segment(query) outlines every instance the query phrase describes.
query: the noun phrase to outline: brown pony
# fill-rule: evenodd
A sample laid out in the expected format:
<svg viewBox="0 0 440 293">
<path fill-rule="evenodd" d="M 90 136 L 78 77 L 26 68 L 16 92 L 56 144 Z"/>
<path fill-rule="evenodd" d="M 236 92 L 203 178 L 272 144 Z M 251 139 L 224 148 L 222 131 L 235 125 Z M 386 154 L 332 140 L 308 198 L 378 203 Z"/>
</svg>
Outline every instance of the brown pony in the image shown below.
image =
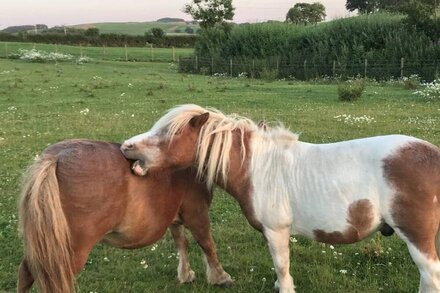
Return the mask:
<svg viewBox="0 0 440 293">
<path fill-rule="evenodd" d="M 223 269 L 217 257 L 215 246 L 211 235 L 208 210 L 212 197 L 211 191 L 198 181 L 193 170 L 185 169 L 174 172 L 162 170 L 143 178 L 135 176 L 130 172 L 130 162 L 120 153 L 120 144 L 83 140 L 70 140 L 55 144 L 47 148 L 40 157 L 29 169 L 25 178 L 19 207 L 20 227 L 24 240 L 25 253 L 19 269 L 18 284 L 18 292 L 28 292 L 35 281 L 42 292 L 74 292 L 74 276 L 81 271 L 91 250 L 98 242 L 102 241 L 115 247 L 129 249 L 142 247 L 153 243 L 160 239 L 169 227 L 179 253 L 178 278 L 180 282 L 191 282 L 195 276 L 189 265 L 187 249 L 188 244 L 184 231 L 184 226 L 190 230 L 205 254 L 207 262 L 207 277 L 210 284 L 226 285 L 232 282 L 231 278 Z"/>
</svg>

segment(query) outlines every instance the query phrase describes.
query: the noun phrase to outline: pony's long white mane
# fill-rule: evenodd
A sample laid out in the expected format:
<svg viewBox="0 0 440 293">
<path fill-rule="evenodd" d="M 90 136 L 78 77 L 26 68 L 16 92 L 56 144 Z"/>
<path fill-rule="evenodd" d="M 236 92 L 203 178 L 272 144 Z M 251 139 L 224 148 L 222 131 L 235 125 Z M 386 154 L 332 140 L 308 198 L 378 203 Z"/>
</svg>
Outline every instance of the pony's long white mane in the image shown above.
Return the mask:
<svg viewBox="0 0 440 293">
<path fill-rule="evenodd" d="M 227 176 L 230 160 L 230 153 L 233 141 L 233 133 L 238 131 L 239 133 L 241 147 L 240 147 L 242 162 L 245 160 L 247 151 L 244 139 L 246 130 L 254 133 L 257 131 L 263 133 L 269 137 L 279 133 L 280 131 L 285 134 L 287 130 L 280 128 L 276 128 L 268 131 L 262 130 L 259 131 L 258 125 L 249 119 L 235 114 L 226 115 L 214 108 L 205 108 L 192 104 L 187 104 L 178 106 L 169 110 L 163 117 L 158 120 L 151 130 L 153 132 L 158 132 L 165 131 L 167 136 L 171 139 L 177 133 L 190 122 L 193 117 L 209 112 L 209 117 L 205 124 L 201 128 L 197 144 L 196 167 L 199 178 L 205 178 L 208 186 L 212 186 L 217 179 L 221 178 L 226 185 L 227 181 Z M 296 139 L 296 135 L 292 134 Z"/>
</svg>

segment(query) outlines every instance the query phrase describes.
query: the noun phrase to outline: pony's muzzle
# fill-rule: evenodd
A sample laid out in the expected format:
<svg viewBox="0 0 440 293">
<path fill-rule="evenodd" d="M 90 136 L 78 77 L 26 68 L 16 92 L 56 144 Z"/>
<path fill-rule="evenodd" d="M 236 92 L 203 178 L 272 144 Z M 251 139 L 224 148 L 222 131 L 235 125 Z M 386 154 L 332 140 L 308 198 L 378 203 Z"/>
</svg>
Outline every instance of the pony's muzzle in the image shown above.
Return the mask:
<svg viewBox="0 0 440 293">
<path fill-rule="evenodd" d="M 129 151 L 134 149 L 134 144 L 129 142 L 124 142 L 121 146 L 121 151 L 124 152 Z"/>
</svg>

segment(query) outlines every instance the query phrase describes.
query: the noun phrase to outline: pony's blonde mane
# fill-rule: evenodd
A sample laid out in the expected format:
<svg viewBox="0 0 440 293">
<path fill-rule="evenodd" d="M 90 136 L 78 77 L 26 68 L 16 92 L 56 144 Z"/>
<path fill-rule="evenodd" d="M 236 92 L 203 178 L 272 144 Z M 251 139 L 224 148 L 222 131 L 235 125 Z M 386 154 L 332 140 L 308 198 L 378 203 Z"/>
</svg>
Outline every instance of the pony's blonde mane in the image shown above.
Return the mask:
<svg viewBox="0 0 440 293">
<path fill-rule="evenodd" d="M 197 144 L 197 152 L 196 163 L 197 173 L 200 178 L 204 177 L 208 186 L 212 186 L 217 179 L 221 178 L 224 184 L 227 184 L 227 175 L 230 159 L 230 152 L 233 140 L 233 132 L 238 131 L 240 135 L 242 163 L 244 162 L 247 152 L 244 140 L 244 135 L 245 131 L 255 131 L 259 127 L 251 120 L 234 114 L 230 115 L 226 115 L 218 110 L 211 108 L 206 109 L 196 105 L 190 104 L 174 107 L 154 125 L 151 131 L 156 132 L 161 130 L 165 130 L 167 136 L 171 138 L 190 122 L 193 117 L 209 112 L 209 117 L 205 124 L 201 128 Z"/>
</svg>

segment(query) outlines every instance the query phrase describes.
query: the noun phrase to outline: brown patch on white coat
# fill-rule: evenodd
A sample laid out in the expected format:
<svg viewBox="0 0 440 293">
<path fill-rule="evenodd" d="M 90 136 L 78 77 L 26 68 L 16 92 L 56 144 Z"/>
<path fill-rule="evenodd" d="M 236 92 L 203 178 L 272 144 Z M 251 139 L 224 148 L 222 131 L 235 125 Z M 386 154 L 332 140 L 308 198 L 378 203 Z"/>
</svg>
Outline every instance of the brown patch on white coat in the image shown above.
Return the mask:
<svg viewBox="0 0 440 293">
<path fill-rule="evenodd" d="M 326 232 L 318 229 L 314 231 L 315 239 L 318 241 L 330 244 L 348 244 L 357 242 L 361 240 L 373 232 L 372 229 L 372 224 L 374 220 L 373 206 L 368 199 L 361 199 L 350 204 L 348 208 L 347 224 L 349 225 L 345 231 Z"/>
<path fill-rule="evenodd" d="M 425 142 L 412 142 L 401 148 L 393 155 L 385 159 L 383 167 L 386 178 L 397 192 L 391 206 L 393 219 L 397 227 L 419 251 L 423 253 L 429 258 L 433 260 L 438 260 L 438 256 L 436 250 L 436 236 L 438 232 L 440 220 L 440 207 L 439 203 L 440 189 L 440 149 L 433 145 Z"/>
<path fill-rule="evenodd" d="M 218 180 L 217 184 L 224 189 L 236 199 L 239 204 L 241 209 L 249 223 L 252 227 L 261 232 L 263 231 L 263 225 L 256 219 L 252 199 L 252 187 L 250 179 L 249 164 L 252 153 L 250 147 L 251 134 L 249 132 L 245 132 L 243 137 L 244 145 L 246 150 L 244 160 L 242 156 L 240 131 L 234 131 L 233 138 L 233 146 L 230 153 L 230 163 L 227 181 L 226 185 L 222 179 Z"/>
</svg>

